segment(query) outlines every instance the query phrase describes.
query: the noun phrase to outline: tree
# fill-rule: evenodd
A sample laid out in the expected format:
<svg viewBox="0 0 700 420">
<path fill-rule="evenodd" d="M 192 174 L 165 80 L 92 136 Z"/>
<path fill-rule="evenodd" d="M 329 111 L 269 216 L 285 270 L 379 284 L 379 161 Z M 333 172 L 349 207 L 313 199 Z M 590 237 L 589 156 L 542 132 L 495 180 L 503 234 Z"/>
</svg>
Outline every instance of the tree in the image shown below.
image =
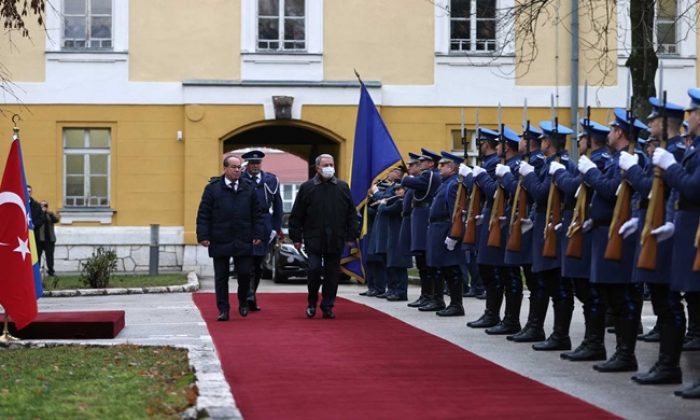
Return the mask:
<svg viewBox="0 0 700 420">
<path fill-rule="evenodd" d="M 25 24 L 25 19 L 31 14 L 35 16 L 39 25 L 43 26 L 44 22 L 45 4 L 45 0 L 0 0 L 0 17 L 3 21 L 5 30 L 18 30 L 23 37 L 29 37 L 29 32 Z"/>
</svg>

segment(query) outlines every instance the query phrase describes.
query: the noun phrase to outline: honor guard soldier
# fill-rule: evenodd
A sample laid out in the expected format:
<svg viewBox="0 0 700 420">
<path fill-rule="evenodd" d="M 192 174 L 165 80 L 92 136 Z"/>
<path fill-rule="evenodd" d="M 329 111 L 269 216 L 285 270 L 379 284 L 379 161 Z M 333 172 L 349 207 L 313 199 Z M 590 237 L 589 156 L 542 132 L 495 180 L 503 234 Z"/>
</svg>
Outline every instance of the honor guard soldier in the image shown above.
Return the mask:
<svg viewBox="0 0 700 420">
<path fill-rule="evenodd" d="M 383 203 L 379 205 L 379 213 L 386 216 L 388 226 L 386 239 L 387 243 L 386 264 L 388 275 L 388 282 L 387 301 L 407 301 L 408 275 L 407 269 L 413 267 L 412 258 L 410 253 L 403 254 L 399 246 L 403 204 L 406 189 L 398 183 L 392 189 L 392 196 L 385 199 Z M 396 168 L 403 173 L 403 167 Z"/>
<path fill-rule="evenodd" d="M 570 280 L 561 277 L 561 253 L 559 247 L 560 241 L 556 226 L 552 226 L 551 215 L 562 203 L 554 203 L 553 199 L 558 193 L 549 172 L 552 162 L 561 163 L 568 170 L 573 170 L 565 150 L 566 138 L 573 132 L 568 128 L 559 124 L 555 125 L 550 121 L 542 121 L 539 126 L 543 132 L 540 147 L 546 159 L 540 171 L 536 174 L 533 166 L 523 162 L 520 166 L 519 173 L 525 177 L 523 181 L 524 188 L 531 194 L 535 202 L 535 215 L 533 241 L 533 272 L 538 273 L 538 279 L 545 291 L 548 300 L 552 298 L 554 313 L 554 327 L 553 332 L 544 342 L 533 344 L 533 349 L 542 351 L 569 350 L 571 346 L 569 330 L 573 308 L 573 287 Z M 551 229 L 549 241 L 557 239 L 556 246 L 552 249 L 550 255 L 545 255 L 545 248 L 548 244 L 541 233 Z"/>
<path fill-rule="evenodd" d="M 509 274 L 504 262 L 504 247 L 491 247 L 487 245 L 489 234 L 490 216 L 494 201 L 494 196 L 498 186 L 496 179 L 495 170 L 499 160 L 496 148 L 500 137 L 499 132 L 484 128 L 480 128 L 478 134 L 478 142 L 480 154 L 482 158 L 481 165 L 472 167 L 473 188 L 479 188 L 481 195 L 485 198 L 478 220 L 479 227 L 477 237 L 477 262 L 479 266 L 479 272 L 486 291 L 486 307 L 484 313 L 478 320 L 466 323 L 470 328 L 488 328 L 497 326 L 501 322 L 500 311 L 503 300 L 503 292 L 504 282 Z M 500 222 L 496 227 L 500 229 Z"/>
<path fill-rule="evenodd" d="M 403 186 L 413 190 L 411 221 L 411 251 L 415 258 L 421 282 L 421 294 L 418 300 L 407 305 L 411 307 L 417 307 L 425 311 L 437 311 L 445 307 L 442 295 L 442 283 L 437 269 L 426 264 L 426 245 L 427 229 L 429 222 L 429 212 L 432 201 L 441 182 L 440 174 L 437 169 L 437 165 L 440 159 L 440 155 L 422 147 L 419 159 L 421 171 L 419 175 L 404 177 L 401 183 Z"/>
<path fill-rule="evenodd" d="M 385 197 L 386 189 L 386 183 L 383 181 L 377 184 L 372 186 L 372 190 L 368 197 L 367 206 L 367 232 L 365 237 L 366 243 L 366 248 L 364 257 L 364 261 L 367 268 L 367 280 L 368 290 L 365 296 L 386 298 L 387 274 L 385 262 L 385 255 L 378 252 L 378 242 L 382 237 L 378 227 L 378 208 L 380 200 Z"/>
<path fill-rule="evenodd" d="M 640 319 L 642 304 L 642 289 L 631 281 L 635 242 L 633 237 L 629 237 L 622 242 L 621 260 L 606 259 L 605 255 L 619 187 L 623 179 L 618 165 L 621 151 L 628 149 L 632 140 L 637 138 L 639 130 L 646 129 L 645 125 L 635 119 L 631 122 L 625 110 L 618 108 L 614 110 L 615 120 L 610 123 L 611 129 L 608 137 L 611 159 L 602 171 L 587 156 L 581 156 L 578 163 L 578 169 L 583 175 L 585 184 L 594 191 L 589 210 L 590 220 L 585 223 L 592 226 L 591 269 L 591 285 L 612 311 L 615 317 L 616 351 L 607 361 L 593 366 L 596 371 L 604 372 L 637 371 L 637 361 L 635 356 L 636 334 Z M 600 336 L 604 335 L 605 317 L 601 314 L 594 314 L 591 318 L 593 333 Z"/>
<path fill-rule="evenodd" d="M 400 200 L 402 204 L 400 216 L 401 218 L 397 241 L 394 248 L 392 249 L 393 261 L 396 261 L 397 266 L 401 266 L 403 262 L 407 262 L 407 268 L 413 267 L 413 255 L 410 250 L 411 246 L 411 223 L 412 203 L 414 192 L 412 188 L 403 187 L 404 193 Z M 407 166 L 407 176 L 416 176 L 420 174 L 418 155 L 414 153 L 409 153 L 409 158 L 406 162 Z"/>
<path fill-rule="evenodd" d="M 262 171 L 261 166 L 265 154 L 258 150 L 252 150 L 240 156 L 248 163 L 242 177 L 253 182 L 258 200 L 263 209 L 266 236 L 268 239 L 261 244 L 254 247 L 253 252 L 254 259 L 253 266 L 253 272 L 251 276 L 251 288 L 248 298 L 249 307 L 251 311 L 261 310 L 257 304 L 256 294 L 262 274 L 262 263 L 265 257 L 270 251 L 270 245 L 276 237 L 284 238 L 281 230 L 283 210 L 283 205 L 279 186 L 280 182 L 276 175 Z"/>
<path fill-rule="evenodd" d="M 656 148 L 652 158 L 653 164 L 664 170 L 663 179 L 672 188 L 671 199 L 676 209 L 675 214 L 667 210 L 667 222 L 661 227 L 656 229 L 657 242 L 673 236 L 671 276 L 671 290 L 675 292 L 685 292 L 685 298 L 689 306 L 700 297 L 700 261 L 698 257 L 698 226 L 700 219 L 700 89 L 692 88 L 687 91 L 691 99 L 690 106 L 685 109 L 689 112 L 688 123 L 692 141 L 680 162 L 675 161 L 674 154 L 662 148 Z M 700 399 L 700 380 L 696 380 L 691 386 L 675 391 L 675 395 L 685 398 Z M 677 294 L 670 294 L 674 298 L 673 307 L 680 304 Z"/>
<path fill-rule="evenodd" d="M 522 235 L 522 252 L 531 252 L 523 259 L 531 261 L 528 267 L 529 277 L 526 270 L 525 282 L 529 292 L 529 309 L 527 322 L 523 329 L 516 334 L 507 336 L 508 340 L 516 342 L 539 342 L 546 339 L 543 326 L 548 306 L 548 297 L 538 274 L 532 271 L 532 262 L 534 235 L 532 230 L 535 213 L 535 203 L 533 197 L 525 190 L 528 202 L 528 217 L 520 219 Z M 523 157 L 527 158 L 527 163 L 533 167 L 535 173 L 539 173 L 545 162 L 540 145 L 542 132 L 533 125 L 525 124 L 519 144 L 519 151 Z M 515 175 L 520 179 L 521 187 L 524 178 L 519 172 Z M 507 174 L 503 178 L 509 178 Z"/>
<path fill-rule="evenodd" d="M 564 209 L 561 230 L 562 277 L 573 279 L 575 295 L 582 304 L 585 323 L 584 340 L 575 350 L 561 354 L 561 358 L 570 361 L 601 361 L 607 358 L 603 335 L 598 335 L 596 330 L 592 327 L 592 316 L 604 316 L 606 308 L 600 296 L 590 286 L 591 244 L 591 231 L 583 229 L 586 211 L 590 202 L 590 195 L 578 170 L 572 173 L 559 164 L 550 164 L 550 172 L 554 179 L 555 185 L 569 198 L 574 197 L 576 201 L 574 212 Z M 581 133 L 578 140 L 579 154 L 588 156 L 602 172 L 610 158 L 607 148 L 607 136 L 611 129 L 589 119 L 580 119 Z M 576 241 L 575 235 L 580 235 L 580 250 L 569 249 L 569 241 Z"/>
</svg>

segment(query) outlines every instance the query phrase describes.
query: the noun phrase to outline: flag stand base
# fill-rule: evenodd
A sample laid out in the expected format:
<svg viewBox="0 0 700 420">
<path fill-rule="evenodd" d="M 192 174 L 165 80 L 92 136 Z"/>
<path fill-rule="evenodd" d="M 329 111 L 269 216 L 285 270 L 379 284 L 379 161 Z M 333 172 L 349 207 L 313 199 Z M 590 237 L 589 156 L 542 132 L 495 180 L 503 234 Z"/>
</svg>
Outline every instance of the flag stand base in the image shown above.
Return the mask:
<svg viewBox="0 0 700 420">
<path fill-rule="evenodd" d="M 20 339 L 13 336 L 9 333 L 8 324 L 8 316 L 9 315 L 5 314 L 4 321 L 3 333 L 0 336 L 0 343 L 7 343 L 17 341 L 21 340 Z"/>
</svg>

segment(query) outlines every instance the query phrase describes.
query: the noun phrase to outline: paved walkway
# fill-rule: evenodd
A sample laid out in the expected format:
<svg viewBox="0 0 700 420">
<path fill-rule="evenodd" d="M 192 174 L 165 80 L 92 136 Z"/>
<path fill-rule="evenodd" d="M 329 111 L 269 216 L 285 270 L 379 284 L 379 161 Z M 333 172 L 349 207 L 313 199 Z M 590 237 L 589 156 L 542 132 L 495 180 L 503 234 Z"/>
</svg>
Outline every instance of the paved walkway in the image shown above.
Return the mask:
<svg viewBox="0 0 700 420">
<path fill-rule="evenodd" d="M 446 319 L 405 307 L 405 302 L 392 303 L 381 299 L 358 296 L 363 287 L 358 285 L 340 285 L 339 296 L 370 306 L 444 339 L 509 369 L 592 403 L 626 418 L 697 418 L 700 401 L 683 400 L 671 395 L 676 386 L 643 387 L 632 383 L 629 373 L 603 374 L 593 371 L 590 363 L 573 363 L 560 360 L 558 353 L 535 352 L 526 344 L 510 343 L 502 337 L 489 336 L 481 331 L 465 327 L 466 321 L 478 318 L 484 309 L 484 301 L 465 298 L 467 316 Z M 116 340 L 90 340 L 90 344 L 108 344 L 123 343 L 183 346 L 190 349 L 192 364 L 196 371 L 200 396 L 197 409 L 207 411 L 212 418 L 240 418 L 223 376 L 204 322 L 188 293 L 63 297 L 45 297 L 40 300 L 40 311 L 105 310 L 126 310 L 126 326 Z M 700 377 L 700 352 L 684 354 L 682 360 L 686 384 Z M 640 368 L 645 371 L 656 361 L 658 345 L 639 342 L 637 352 Z M 305 284 L 275 284 L 264 280 L 258 292 L 306 292 Z M 576 306 L 571 333 L 575 346 L 579 343 L 583 334 L 583 320 L 580 306 Z M 649 303 L 645 303 L 643 322 L 648 331 L 655 321 Z M 213 291 L 213 278 L 202 278 L 200 291 Z M 614 346 L 614 337 L 608 334 L 606 341 L 610 354 Z M 410 285 L 409 298 L 418 297 L 418 288 Z M 527 313 L 527 298 L 520 315 L 523 320 Z M 305 298 L 299 301 L 300 313 L 305 310 Z M 234 316 L 230 323 L 234 329 L 239 317 Z M 552 314 L 550 309 L 547 328 L 550 332 Z M 260 297 L 260 305 L 265 309 L 264 295 Z"/>
</svg>

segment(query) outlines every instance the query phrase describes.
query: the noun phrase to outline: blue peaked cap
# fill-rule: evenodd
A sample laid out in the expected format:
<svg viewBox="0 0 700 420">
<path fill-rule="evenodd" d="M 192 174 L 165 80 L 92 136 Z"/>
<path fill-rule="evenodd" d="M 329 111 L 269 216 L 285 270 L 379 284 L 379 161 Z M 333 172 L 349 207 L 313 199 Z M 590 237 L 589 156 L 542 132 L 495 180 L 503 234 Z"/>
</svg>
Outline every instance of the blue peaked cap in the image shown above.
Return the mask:
<svg viewBox="0 0 700 420">
<path fill-rule="evenodd" d="M 478 131 L 477 136 L 478 134 L 478 139 L 483 140 L 498 141 L 499 139 L 499 132 L 486 128 L 479 128 Z"/>
<path fill-rule="evenodd" d="M 416 163 L 419 161 L 420 155 L 410 152 L 407 154 L 409 155 L 409 159 L 407 163 Z"/>
<path fill-rule="evenodd" d="M 580 119 L 579 122 L 582 128 L 582 132 L 578 136 L 588 136 L 592 138 L 606 138 L 611 129 L 603 125 L 591 120 L 586 121 L 586 119 Z"/>
<path fill-rule="evenodd" d="M 502 134 L 506 141 L 512 143 L 516 145 L 518 144 L 520 139 L 518 134 L 513 130 L 506 126 L 504 126 Z"/>
<path fill-rule="evenodd" d="M 652 110 L 646 120 L 649 121 L 662 116 L 663 114 L 663 110 L 665 109 L 666 116 L 669 118 L 673 118 L 682 120 L 684 118 L 685 110 L 682 106 L 678 105 L 668 102 L 664 105 L 662 100 L 654 97 L 650 97 L 649 102 L 652 106 Z"/>
<path fill-rule="evenodd" d="M 610 122 L 610 126 L 616 126 L 626 132 L 629 132 L 630 124 L 627 115 L 627 111 L 621 108 L 614 108 L 614 120 Z M 634 128 L 637 130 L 648 130 L 648 127 L 637 118 L 634 118 Z M 635 133 L 634 137 L 637 137 Z"/>
<path fill-rule="evenodd" d="M 558 136 L 566 136 L 574 133 L 570 128 L 569 128 L 560 124 L 557 125 L 556 130 L 552 121 L 547 120 L 543 121 L 539 124 L 542 133 L 541 137 L 554 135 L 555 131 Z"/>
<path fill-rule="evenodd" d="M 441 157 L 436 153 L 427 149 L 423 148 L 421 148 L 421 154 L 418 159 L 421 160 L 431 160 L 435 162 L 435 163 L 439 162 L 439 161 Z"/>
<path fill-rule="evenodd" d="M 446 161 L 452 162 L 458 165 L 464 162 L 464 158 L 442 150 L 441 154 L 442 158 L 440 161 L 441 163 L 448 162 Z"/>
<path fill-rule="evenodd" d="M 698 109 L 700 109 L 700 89 L 696 88 L 689 88 L 687 92 L 690 98 L 690 102 L 689 106 L 684 109 L 687 111 L 692 111 Z"/>
</svg>

